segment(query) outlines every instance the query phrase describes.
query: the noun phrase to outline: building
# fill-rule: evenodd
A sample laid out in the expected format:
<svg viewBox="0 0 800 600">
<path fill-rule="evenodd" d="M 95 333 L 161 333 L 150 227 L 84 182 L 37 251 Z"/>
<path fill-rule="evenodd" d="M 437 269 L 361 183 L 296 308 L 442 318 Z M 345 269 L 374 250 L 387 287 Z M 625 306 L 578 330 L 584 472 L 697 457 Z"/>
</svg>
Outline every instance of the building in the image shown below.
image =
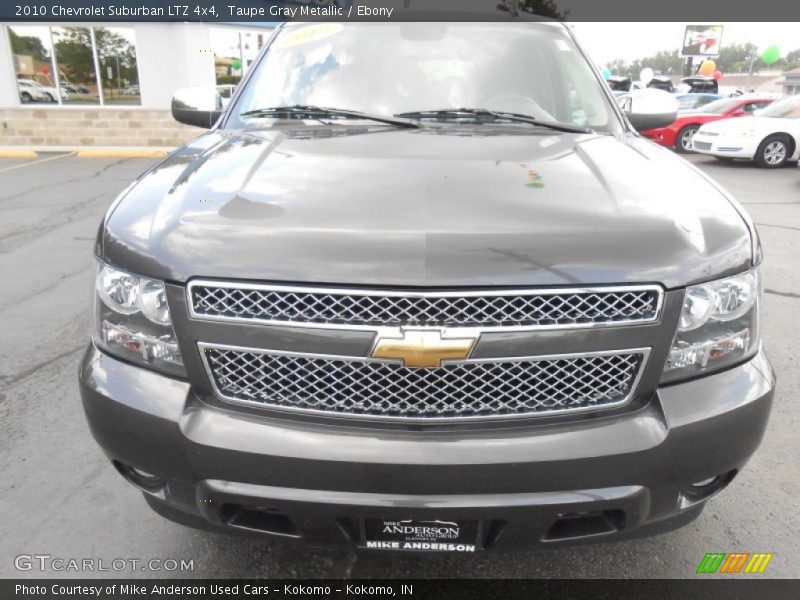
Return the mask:
<svg viewBox="0 0 800 600">
<path fill-rule="evenodd" d="M 275 26 L 271 23 L 253 25 L 194 23 L 54 23 L 0 23 L 0 117 L 0 146 L 60 146 L 99 145 L 176 146 L 196 135 L 197 129 L 177 124 L 171 117 L 169 107 L 175 89 L 192 85 L 235 84 L 249 69 Z"/>
<path fill-rule="evenodd" d="M 783 92 L 788 95 L 800 95 L 800 67 L 784 72 L 785 78 L 781 83 L 783 87 Z"/>
</svg>

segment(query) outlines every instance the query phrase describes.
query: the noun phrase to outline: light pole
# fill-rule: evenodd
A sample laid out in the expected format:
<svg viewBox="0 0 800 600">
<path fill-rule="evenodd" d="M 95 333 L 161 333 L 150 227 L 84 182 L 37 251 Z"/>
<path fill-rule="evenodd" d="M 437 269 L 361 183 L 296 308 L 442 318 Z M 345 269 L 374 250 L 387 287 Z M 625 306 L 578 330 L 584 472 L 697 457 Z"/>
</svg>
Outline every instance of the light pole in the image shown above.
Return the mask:
<svg viewBox="0 0 800 600">
<path fill-rule="evenodd" d="M 753 90 L 752 79 L 755 59 L 756 57 L 756 48 L 753 48 L 751 51 L 749 68 L 748 73 L 748 87 Z"/>
<path fill-rule="evenodd" d="M 121 88 L 120 68 L 119 65 L 119 56 L 115 55 L 116 66 L 117 82 L 118 85 L 117 88 L 119 91 Z"/>
</svg>

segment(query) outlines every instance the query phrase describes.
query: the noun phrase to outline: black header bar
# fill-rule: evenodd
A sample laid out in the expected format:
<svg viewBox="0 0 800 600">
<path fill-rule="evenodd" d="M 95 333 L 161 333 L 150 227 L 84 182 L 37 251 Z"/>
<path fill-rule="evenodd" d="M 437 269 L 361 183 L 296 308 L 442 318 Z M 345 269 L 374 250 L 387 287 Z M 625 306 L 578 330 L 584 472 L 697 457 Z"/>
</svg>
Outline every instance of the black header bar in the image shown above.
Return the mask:
<svg viewBox="0 0 800 600">
<path fill-rule="evenodd" d="M 243 598 L 254 600 L 344 600 L 392 598 L 398 600 L 477 600 L 498 599 L 585 600 L 668 599 L 739 600 L 761 598 L 773 600 L 796 599 L 800 590 L 800 580 L 743 579 L 653 580 L 546 580 L 350 580 L 234 580 L 188 579 L 176 580 L 72 579 L 50 580 L 44 579 L 0 580 L 0 597 L 4 600 L 170 600 L 175 599 L 198 600 L 233 600 Z"/>
<path fill-rule="evenodd" d="M 521 19 L 543 17 L 576 22 L 606 22 L 617 21 L 638 22 L 679 21 L 694 22 L 800 22 L 800 2 L 784 0 L 763 0 L 753 3 L 724 0 L 582 0 L 29 0 L 3 0 L 0 4 L 0 20 L 54 22 L 187 21 L 256 23 L 289 20 L 314 21 L 476 21 Z"/>
</svg>

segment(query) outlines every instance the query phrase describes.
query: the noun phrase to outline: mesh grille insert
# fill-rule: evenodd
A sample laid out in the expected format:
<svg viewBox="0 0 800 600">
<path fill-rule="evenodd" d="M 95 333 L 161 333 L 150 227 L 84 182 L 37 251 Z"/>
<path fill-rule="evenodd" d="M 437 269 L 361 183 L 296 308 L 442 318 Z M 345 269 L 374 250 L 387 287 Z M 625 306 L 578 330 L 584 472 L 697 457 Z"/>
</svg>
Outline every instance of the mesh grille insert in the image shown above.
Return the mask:
<svg viewBox="0 0 800 600">
<path fill-rule="evenodd" d="M 659 291 L 653 288 L 631 289 L 612 291 L 583 291 L 518 293 L 511 291 L 496 295 L 382 294 L 378 292 L 307 291 L 275 288 L 261 288 L 224 284 L 203 284 L 190 286 L 190 300 L 195 316 L 273 322 L 287 322 L 373 326 L 497 327 L 514 326 L 573 326 L 653 321 L 658 317 Z"/>
<path fill-rule="evenodd" d="M 218 391 L 224 398 L 275 407 L 300 409 L 352 415 L 410 418 L 482 417 L 493 416 L 532 415 L 602 408 L 622 404 L 629 398 L 644 358 L 642 352 L 520 360 L 500 362 L 462 362 L 434 368 L 410 368 L 395 364 L 372 361 L 274 354 L 209 346 L 202 349 L 207 367 Z"/>
</svg>

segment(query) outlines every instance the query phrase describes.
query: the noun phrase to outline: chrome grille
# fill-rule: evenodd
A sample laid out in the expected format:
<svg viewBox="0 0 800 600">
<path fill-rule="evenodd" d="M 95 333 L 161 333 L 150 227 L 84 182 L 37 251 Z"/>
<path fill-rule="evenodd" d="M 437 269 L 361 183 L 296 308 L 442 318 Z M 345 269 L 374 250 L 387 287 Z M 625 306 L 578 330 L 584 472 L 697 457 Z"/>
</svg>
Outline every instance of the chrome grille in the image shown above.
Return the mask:
<svg viewBox="0 0 800 600">
<path fill-rule="evenodd" d="M 574 327 L 648 322 L 657 320 L 661 299 L 660 287 L 652 286 L 617 288 L 560 290 L 416 293 L 412 292 L 340 290 L 320 288 L 303 288 L 196 281 L 188 285 L 192 317 L 219 320 L 263 321 L 278 324 L 329 324 L 347 326 L 418 326 L 491 328 L 514 327 Z"/>
<path fill-rule="evenodd" d="M 504 359 L 456 362 L 436 368 L 409 368 L 394 363 L 364 359 L 322 357 L 200 344 L 204 362 L 218 394 L 224 399 L 274 408 L 371 417 L 433 419 L 449 418 L 530 416 L 582 411 L 623 405 L 631 397 L 647 354 L 646 350 L 523 359 Z"/>
</svg>

